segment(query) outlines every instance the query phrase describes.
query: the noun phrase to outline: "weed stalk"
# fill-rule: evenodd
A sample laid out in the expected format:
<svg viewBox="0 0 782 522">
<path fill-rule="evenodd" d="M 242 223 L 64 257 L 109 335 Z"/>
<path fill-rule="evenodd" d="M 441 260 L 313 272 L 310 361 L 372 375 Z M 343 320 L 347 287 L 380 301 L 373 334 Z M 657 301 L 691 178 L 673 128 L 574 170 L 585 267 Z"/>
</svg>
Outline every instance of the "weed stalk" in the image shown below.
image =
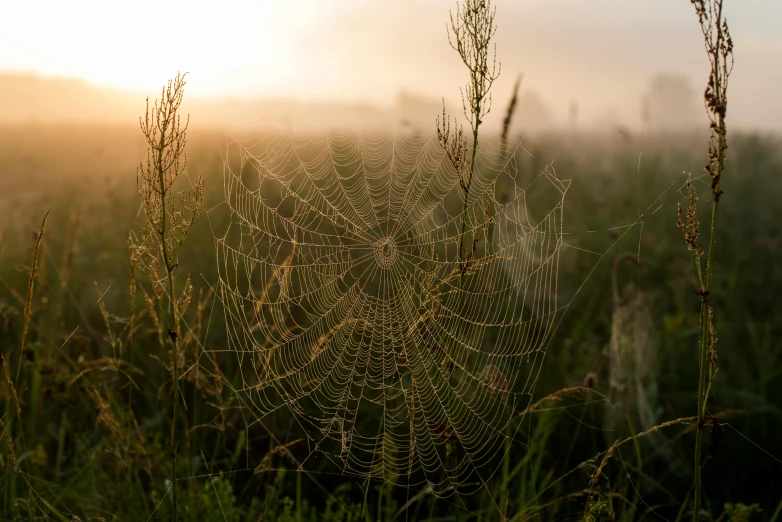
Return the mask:
<svg viewBox="0 0 782 522">
<path fill-rule="evenodd" d="M 171 465 L 172 519 L 177 520 L 178 507 L 177 452 L 179 409 L 179 370 L 180 358 L 178 336 L 179 320 L 190 300 L 192 286 L 188 282 L 177 300 L 174 272 L 178 268 L 180 250 L 189 231 L 201 212 L 204 193 L 203 179 L 196 176 L 188 193 L 173 194 L 173 184 L 185 170 L 186 163 L 185 146 L 189 116 L 182 127 L 178 112 L 183 98 L 186 74 L 178 74 L 162 89 L 161 98 L 151 109 L 147 98 L 146 117 L 140 120 L 140 126 L 149 146 L 146 164 L 140 164 L 137 173 L 137 186 L 145 211 L 145 225 L 140 239 L 130 236 L 131 265 L 145 274 L 152 288 L 154 297 L 167 326 L 168 341 L 171 347 L 172 396 L 173 406 L 170 437 Z M 163 305 L 163 295 L 167 295 L 167 306 Z"/>
<path fill-rule="evenodd" d="M 469 194 L 475 171 L 475 163 L 479 141 L 479 129 L 483 119 L 491 110 L 490 87 L 499 76 L 501 68 L 496 59 L 496 43 L 490 57 L 491 40 L 496 32 L 495 17 L 496 9 L 492 7 L 491 0 L 466 0 L 457 4 L 456 13 L 450 12 L 450 24 L 447 28 L 448 42 L 458 54 L 469 72 L 469 81 L 465 87 L 460 89 L 464 115 L 470 125 L 472 144 L 469 162 L 467 158 L 467 144 L 463 129 L 454 122 L 454 136 L 450 135 L 450 119 L 446 114 L 444 100 L 442 126 L 438 116 L 436 123 L 438 141 L 455 170 L 463 196 L 462 216 L 458 241 L 457 264 L 460 275 L 460 286 L 464 281 L 464 276 L 470 265 L 477 246 L 477 237 L 473 236 L 470 254 L 465 253 L 465 237 L 469 221 Z M 460 519 L 458 489 L 454 480 L 454 490 L 456 494 L 455 511 L 456 521 Z M 459 307 L 463 307 L 463 293 Z"/>
<path fill-rule="evenodd" d="M 699 357 L 699 377 L 697 395 L 697 422 L 694 469 L 695 476 L 694 493 L 694 512 L 693 517 L 696 522 L 700 520 L 702 497 L 702 450 L 704 421 L 706 414 L 708 396 L 718 369 L 715 349 L 716 337 L 713 322 L 713 311 L 709 304 L 715 255 L 718 205 L 722 194 L 721 184 L 727 146 L 725 116 L 726 116 L 728 79 L 733 68 L 733 43 L 723 13 L 723 0 L 692 0 L 704 38 L 705 46 L 711 67 L 708 83 L 704 95 L 705 105 L 710 118 L 710 132 L 708 162 L 705 168 L 711 182 L 712 203 L 705 272 L 701 268 L 701 258 L 704 253 L 700 245 L 700 235 L 697 214 L 697 194 L 688 178 L 689 205 L 685 216 L 680 203 L 678 225 L 683 230 L 688 249 L 692 255 L 698 280 L 697 294 L 701 300 L 700 320 L 701 334 Z"/>
<path fill-rule="evenodd" d="M 468 265 L 468 260 L 472 253 L 466 254 L 464 240 L 469 220 L 469 193 L 475 170 L 475 162 L 479 141 L 479 128 L 485 117 L 491 110 L 491 97 L 490 90 L 494 81 L 499 77 L 501 66 L 496 59 L 496 44 L 490 59 L 491 40 L 496 32 L 495 15 L 496 9 L 492 7 L 490 0 L 467 0 L 457 6 L 456 17 L 451 13 L 448 34 L 449 43 L 453 49 L 457 51 L 469 72 L 470 80 L 464 88 L 460 89 L 464 114 L 469 123 L 472 136 L 472 145 L 469 163 L 466 157 L 466 139 L 460 126 L 456 128 L 454 139 L 450 139 L 450 125 L 443 106 L 443 117 L 442 128 L 438 117 L 437 124 L 438 140 L 446 152 L 459 177 L 459 183 L 464 199 L 461 228 L 459 239 L 458 259 L 463 273 Z M 477 244 L 473 241 L 473 254 Z"/>
</svg>

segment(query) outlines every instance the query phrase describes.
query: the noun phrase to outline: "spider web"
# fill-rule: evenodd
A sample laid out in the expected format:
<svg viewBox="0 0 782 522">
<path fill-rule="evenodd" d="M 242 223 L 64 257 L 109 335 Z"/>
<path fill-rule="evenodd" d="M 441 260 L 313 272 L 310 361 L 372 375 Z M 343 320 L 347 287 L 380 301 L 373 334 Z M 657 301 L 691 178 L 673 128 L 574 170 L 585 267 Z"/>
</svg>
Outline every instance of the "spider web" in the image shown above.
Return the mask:
<svg viewBox="0 0 782 522">
<path fill-rule="evenodd" d="M 229 347 L 239 359 L 245 396 L 260 418 L 285 408 L 310 446 L 301 469 L 336 471 L 364 479 L 375 478 L 418 488 L 428 486 L 435 495 L 468 494 L 482 488 L 501 463 L 510 421 L 529 404 L 548 342 L 558 318 L 557 281 L 563 206 L 567 185 L 548 167 L 531 179 L 523 179 L 513 157 L 499 141 L 487 140 L 476 156 L 474 177 L 466 202 L 456 174 L 435 137 L 410 132 L 405 134 L 334 134 L 320 138 L 269 137 L 231 143 L 224 169 L 224 191 L 232 218 L 226 234 L 217 239 L 218 294 L 225 310 Z"/>
</svg>

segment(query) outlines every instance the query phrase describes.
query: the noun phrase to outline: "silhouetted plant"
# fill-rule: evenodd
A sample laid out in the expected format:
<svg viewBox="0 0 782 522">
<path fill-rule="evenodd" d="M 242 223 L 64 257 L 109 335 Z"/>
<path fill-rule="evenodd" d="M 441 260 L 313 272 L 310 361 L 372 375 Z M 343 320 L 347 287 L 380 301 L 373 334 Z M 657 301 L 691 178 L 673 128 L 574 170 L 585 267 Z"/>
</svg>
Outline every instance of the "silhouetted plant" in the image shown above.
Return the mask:
<svg viewBox="0 0 782 522">
<path fill-rule="evenodd" d="M 496 45 L 490 59 L 491 40 L 496 32 L 495 17 L 496 9 L 492 8 L 491 0 L 467 0 L 457 6 L 456 17 L 451 13 L 448 37 L 451 47 L 458 52 L 463 62 L 468 68 L 470 80 L 461 91 L 464 114 L 470 124 L 473 139 L 470 160 L 466 158 L 467 150 L 466 139 L 460 126 L 456 128 L 454 136 L 450 137 L 450 123 L 443 107 L 443 117 L 442 128 L 438 117 L 436 124 L 439 142 L 448 154 L 449 159 L 457 172 L 464 199 L 458 256 L 463 273 L 469 255 L 465 253 L 464 238 L 469 219 L 468 208 L 468 197 L 475 169 L 475 161 L 479 140 L 479 128 L 485 117 L 491 110 L 491 97 L 490 90 L 493 83 L 499 76 L 501 67 L 496 60 Z"/>
<path fill-rule="evenodd" d="M 179 254 L 189 231 L 201 212 L 204 193 L 203 179 L 196 175 L 187 194 L 174 192 L 173 187 L 178 178 L 185 173 L 186 162 L 185 147 L 189 116 L 183 127 L 178 112 L 183 98 L 186 74 L 178 74 L 162 89 L 161 98 L 150 108 L 148 98 L 145 118 L 140 118 L 140 126 L 148 144 L 147 162 L 140 164 L 137 173 L 137 184 L 145 215 L 145 221 L 140 240 L 130 236 L 131 263 L 147 276 L 154 298 L 167 327 L 173 388 L 172 394 L 173 408 L 170 437 L 171 457 L 172 519 L 177 520 L 177 478 L 176 467 L 179 407 L 179 376 L 180 356 L 178 352 L 179 320 L 189 304 L 192 294 L 192 287 L 189 276 L 178 298 L 173 274 L 179 263 Z"/>
<path fill-rule="evenodd" d="M 697 424 L 695 453 L 694 520 L 701 520 L 702 483 L 701 479 L 703 430 L 709 392 L 718 370 L 715 346 L 717 340 L 713 323 L 713 311 L 709 304 L 714 264 L 718 205 L 722 194 L 721 184 L 725 163 L 727 146 L 725 116 L 726 118 L 728 81 L 733 65 L 733 44 L 726 21 L 723 16 L 723 0 L 692 0 L 704 38 L 705 46 L 711 67 L 708 83 L 704 95 L 705 104 L 710 120 L 710 132 L 708 162 L 704 168 L 711 182 L 712 204 L 705 272 L 701 260 L 704 252 L 701 246 L 699 225 L 697 215 L 697 196 L 689 179 L 687 184 L 689 196 L 689 203 L 685 219 L 682 219 L 683 210 L 680 203 L 678 225 L 684 231 L 686 243 L 693 259 L 697 276 L 697 293 L 701 301 L 700 321 L 701 331 L 699 366 L 699 379 L 697 395 Z"/>
</svg>

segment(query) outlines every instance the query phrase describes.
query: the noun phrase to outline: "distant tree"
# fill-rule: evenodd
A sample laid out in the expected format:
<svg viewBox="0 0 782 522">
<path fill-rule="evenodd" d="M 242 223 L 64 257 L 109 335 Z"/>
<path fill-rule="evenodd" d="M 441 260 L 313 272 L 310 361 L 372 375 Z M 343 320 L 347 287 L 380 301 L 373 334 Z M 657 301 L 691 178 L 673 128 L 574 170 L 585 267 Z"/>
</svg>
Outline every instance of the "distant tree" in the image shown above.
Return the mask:
<svg viewBox="0 0 782 522">
<path fill-rule="evenodd" d="M 571 100 L 569 111 L 569 116 L 568 121 L 570 130 L 573 131 L 577 130 L 578 124 L 578 109 L 579 109 L 577 100 Z"/>
<path fill-rule="evenodd" d="M 651 78 L 642 99 L 642 119 L 645 126 L 653 129 L 664 130 L 684 129 L 693 127 L 699 123 L 699 109 L 695 92 L 686 77 L 678 75 L 661 73 Z"/>
</svg>

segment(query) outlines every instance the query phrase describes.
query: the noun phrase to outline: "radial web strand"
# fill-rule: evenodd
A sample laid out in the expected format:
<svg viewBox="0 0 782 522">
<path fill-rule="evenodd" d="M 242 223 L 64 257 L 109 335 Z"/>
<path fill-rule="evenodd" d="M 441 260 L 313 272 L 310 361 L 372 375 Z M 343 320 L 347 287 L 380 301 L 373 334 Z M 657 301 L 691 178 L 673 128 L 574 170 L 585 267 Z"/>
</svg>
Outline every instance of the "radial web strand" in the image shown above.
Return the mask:
<svg viewBox="0 0 782 522">
<path fill-rule="evenodd" d="M 375 478 L 414 488 L 429 486 L 437 495 L 466 494 L 481 488 L 501 464 L 509 422 L 528 406 L 548 342 L 558 319 L 557 275 L 562 233 L 563 202 L 567 186 L 548 168 L 531 179 L 521 179 L 512 153 L 505 159 L 498 144 L 490 142 L 479 150 L 466 206 L 457 175 L 434 136 L 412 134 L 336 134 L 307 140 L 280 136 L 231 143 L 225 165 L 224 188 L 232 219 L 226 234 L 217 239 L 218 293 L 225 310 L 230 350 L 235 352 L 243 373 L 243 393 L 260 418 L 281 409 L 295 418 L 294 430 L 310 444 L 303 469 L 334 471 L 363 478 Z M 459 259 L 459 245 L 464 244 L 464 259 Z"/>
</svg>

